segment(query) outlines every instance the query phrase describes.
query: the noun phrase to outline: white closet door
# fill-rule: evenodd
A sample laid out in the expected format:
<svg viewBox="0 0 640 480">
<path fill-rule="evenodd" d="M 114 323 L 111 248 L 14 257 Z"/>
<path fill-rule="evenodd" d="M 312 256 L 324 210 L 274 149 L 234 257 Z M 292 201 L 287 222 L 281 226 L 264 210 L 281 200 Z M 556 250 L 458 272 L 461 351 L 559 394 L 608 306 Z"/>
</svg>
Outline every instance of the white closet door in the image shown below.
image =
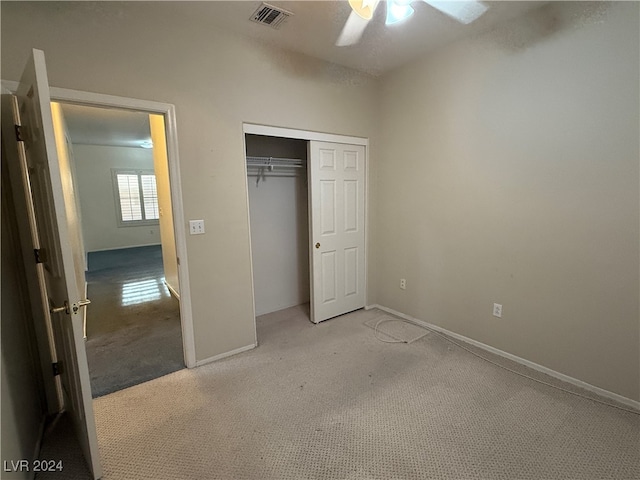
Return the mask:
<svg viewBox="0 0 640 480">
<path fill-rule="evenodd" d="M 309 150 L 309 185 L 311 224 L 310 246 L 312 288 L 311 297 L 311 320 L 316 323 L 364 307 L 365 301 L 365 239 L 364 230 L 365 146 L 310 141 Z"/>
</svg>

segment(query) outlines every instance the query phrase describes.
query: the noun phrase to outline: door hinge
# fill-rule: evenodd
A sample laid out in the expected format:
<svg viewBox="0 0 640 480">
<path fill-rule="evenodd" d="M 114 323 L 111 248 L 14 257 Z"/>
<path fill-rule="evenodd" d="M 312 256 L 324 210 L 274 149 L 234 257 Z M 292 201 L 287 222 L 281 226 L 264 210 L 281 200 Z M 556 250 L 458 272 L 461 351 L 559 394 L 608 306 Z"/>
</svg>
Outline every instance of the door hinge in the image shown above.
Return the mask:
<svg viewBox="0 0 640 480">
<path fill-rule="evenodd" d="M 15 131 L 16 139 L 18 142 L 22 142 L 24 141 L 23 134 L 23 130 L 21 125 L 14 125 Z"/>
<path fill-rule="evenodd" d="M 42 249 L 34 249 L 34 255 L 36 264 L 39 264 L 44 262 L 44 257 Z"/>
<path fill-rule="evenodd" d="M 62 366 L 61 362 L 53 362 L 52 365 L 53 376 L 58 376 L 62 374 Z"/>
</svg>

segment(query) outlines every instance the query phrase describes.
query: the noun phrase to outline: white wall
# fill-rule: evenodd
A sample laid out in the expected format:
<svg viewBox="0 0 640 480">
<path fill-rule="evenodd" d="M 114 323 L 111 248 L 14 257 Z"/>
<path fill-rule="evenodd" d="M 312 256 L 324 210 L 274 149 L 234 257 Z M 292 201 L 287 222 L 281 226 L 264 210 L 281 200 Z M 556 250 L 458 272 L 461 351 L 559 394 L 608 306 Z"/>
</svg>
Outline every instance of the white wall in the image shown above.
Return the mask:
<svg viewBox="0 0 640 480">
<path fill-rule="evenodd" d="M 637 2 L 589 3 L 554 3 L 504 28 L 451 46 L 383 78 L 381 97 L 381 151 L 374 163 L 375 201 L 372 274 L 376 302 L 469 337 L 631 399 L 640 400 L 639 295 L 639 6 Z M 491 316 L 494 301 L 504 306 L 502 319 Z M 407 290 L 398 289 L 399 278 L 407 278 Z"/>
<path fill-rule="evenodd" d="M 304 303 L 309 301 L 310 282 L 309 277 L 309 253 L 308 194 L 305 170 L 300 169 L 295 177 L 284 177 L 268 176 L 256 184 L 256 176 L 248 176 L 252 254 L 255 303 L 256 315 L 261 315 Z M 247 155 L 307 159 L 307 142 L 303 140 L 294 140 L 255 135 L 246 135 L 246 147 Z"/>
<path fill-rule="evenodd" d="M 160 225 L 133 226 L 119 227 L 118 218 L 112 174 L 112 168 L 154 170 L 153 153 L 151 149 L 128 147 L 88 145 L 73 144 L 73 148 L 82 216 L 82 227 L 86 252 L 156 244 L 160 244 Z"/>
<path fill-rule="evenodd" d="M 377 101 L 374 80 L 348 69 L 270 47 L 212 27 L 206 12 L 208 2 L 103 2 L 97 3 L 1 2 L 1 63 L 3 79 L 17 80 L 32 47 L 45 50 L 50 82 L 53 86 L 160 101 L 176 105 L 177 125 L 185 219 L 205 219 L 207 234 L 187 237 L 187 246 L 197 361 L 255 343 L 255 327 L 250 264 L 247 181 L 244 173 L 243 122 L 247 122 L 364 137 L 374 137 Z"/>
</svg>

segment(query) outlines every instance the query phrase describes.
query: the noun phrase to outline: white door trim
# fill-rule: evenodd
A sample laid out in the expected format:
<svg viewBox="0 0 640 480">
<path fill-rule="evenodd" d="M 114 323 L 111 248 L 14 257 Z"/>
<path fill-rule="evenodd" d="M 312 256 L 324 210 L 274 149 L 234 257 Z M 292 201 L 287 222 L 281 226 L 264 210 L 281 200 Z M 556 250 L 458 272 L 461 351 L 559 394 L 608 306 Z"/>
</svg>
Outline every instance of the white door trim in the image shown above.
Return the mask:
<svg viewBox="0 0 640 480">
<path fill-rule="evenodd" d="M 248 123 L 243 123 L 243 130 L 244 134 L 251 134 L 307 140 L 312 140 L 326 142 L 368 146 L 369 142 L 368 138 L 350 136 L 302 130 L 280 127 L 270 126 Z"/>
<path fill-rule="evenodd" d="M 245 134 L 262 135 L 285 138 L 357 145 L 365 146 L 365 175 L 364 224 L 365 246 L 364 287 L 365 291 L 365 306 L 369 303 L 368 282 L 368 268 L 369 234 L 368 229 L 369 221 L 369 139 L 367 138 L 303 130 L 284 127 L 270 126 L 246 122 L 243 122 L 242 146 L 243 146 L 242 158 L 245 159 L 246 155 Z M 253 308 L 253 315 L 255 319 L 255 289 L 253 281 L 253 261 L 251 245 L 251 234 L 248 187 L 246 187 L 247 221 L 250 247 Z M 246 162 L 244 160 L 244 174 L 247 175 Z M 314 272 L 310 270 L 311 278 Z M 256 346 L 257 342 L 257 330 L 256 332 Z M 311 222 L 311 216 L 308 221 Z"/>
<path fill-rule="evenodd" d="M 181 295 L 180 304 L 180 310 L 184 355 L 184 360 L 187 367 L 192 368 L 196 366 L 195 346 L 186 244 L 186 234 L 180 174 L 175 106 L 171 104 L 145 100 L 54 87 L 50 87 L 51 100 L 84 105 L 127 109 L 163 115 L 165 119 L 168 161 L 169 165 L 170 183 L 177 257 L 179 258 L 178 271 Z M 16 90 L 18 83 L 2 80 L 2 86 L 12 92 Z"/>
</svg>

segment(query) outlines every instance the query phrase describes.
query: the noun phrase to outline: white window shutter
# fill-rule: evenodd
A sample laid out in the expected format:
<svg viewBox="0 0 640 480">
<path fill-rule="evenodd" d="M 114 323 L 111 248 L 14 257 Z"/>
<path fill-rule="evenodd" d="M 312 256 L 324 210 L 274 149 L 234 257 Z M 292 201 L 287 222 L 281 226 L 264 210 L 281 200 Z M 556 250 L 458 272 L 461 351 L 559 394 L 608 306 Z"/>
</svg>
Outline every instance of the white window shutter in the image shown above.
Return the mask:
<svg viewBox="0 0 640 480">
<path fill-rule="evenodd" d="M 144 201 L 144 212 L 146 220 L 159 219 L 159 211 L 156 178 L 154 174 L 143 174 L 141 177 L 142 193 Z"/>
<path fill-rule="evenodd" d="M 123 222 L 131 221 L 142 220 L 142 208 L 140 196 L 140 191 L 138 183 L 138 175 L 134 174 L 117 174 L 117 180 L 122 219 Z"/>
</svg>

